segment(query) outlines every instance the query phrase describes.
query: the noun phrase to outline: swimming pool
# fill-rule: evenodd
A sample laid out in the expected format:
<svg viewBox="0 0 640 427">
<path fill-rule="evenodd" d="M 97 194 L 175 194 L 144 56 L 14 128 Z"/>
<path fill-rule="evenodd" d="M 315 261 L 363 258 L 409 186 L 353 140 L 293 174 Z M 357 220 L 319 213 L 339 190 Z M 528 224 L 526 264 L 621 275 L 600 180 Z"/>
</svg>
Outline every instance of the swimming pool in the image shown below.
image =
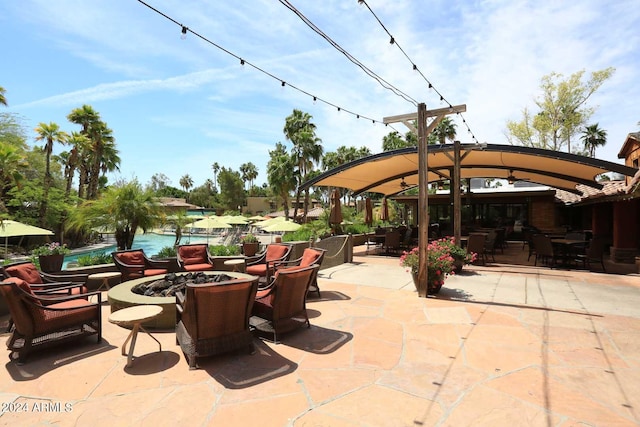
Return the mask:
<svg viewBox="0 0 640 427">
<path fill-rule="evenodd" d="M 175 236 L 171 235 L 165 235 L 153 233 L 144 233 L 146 234 L 136 235 L 133 242 L 132 249 L 143 249 L 146 255 L 150 257 L 157 254 L 165 247 L 174 245 L 175 241 Z M 116 245 L 114 245 L 98 249 L 72 254 L 66 255 L 63 270 L 68 264 L 77 262 L 78 257 L 106 253 L 108 254 L 116 250 Z M 182 244 L 195 243 L 206 243 L 208 238 L 200 236 L 183 236 L 180 243 Z M 209 239 L 209 244 L 218 244 L 218 238 L 213 237 Z"/>
</svg>

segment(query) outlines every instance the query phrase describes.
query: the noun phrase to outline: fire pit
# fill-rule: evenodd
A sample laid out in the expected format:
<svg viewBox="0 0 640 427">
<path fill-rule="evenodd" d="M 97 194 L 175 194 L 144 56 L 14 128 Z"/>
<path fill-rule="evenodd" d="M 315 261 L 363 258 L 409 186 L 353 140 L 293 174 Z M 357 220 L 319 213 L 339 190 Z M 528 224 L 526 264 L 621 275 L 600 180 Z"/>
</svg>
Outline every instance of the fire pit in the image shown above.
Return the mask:
<svg viewBox="0 0 640 427">
<path fill-rule="evenodd" d="M 168 295 L 168 289 L 181 282 L 183 288 L 190 279 L 193 283 L 202 283 L 229 280 L 239 278 L 248 278 L 253 276 L 242 273 L 221 271 L 217 272 L 213 271 L 205 274 L 201 272 L 195 273 L 191 272 L 177 273 L 148 277 L 127 281 L 113 287 L 108 292 L 108 300 L 112 313 L 120 309 L 140 305 L 159 305 L 163 307 L 162 314 L 148 323 L 143 324 L 145 328 L 170 329 L 175 327 L 176 321 L 175 306 L 176 302 L 175 291 L 177 287 L 173 289 L 173 295 Z M 147 290 L 151 288 L 159 289 L 164 287 L 165 297 L 160 290 L 159 296 L 145 295 L 134 292 L 134 288 Z M 207 280 L 200 282 L 194 280 Z"/>
<path fill-rule="evenodd" d="M 156 297 L 162 297 L 175 296 L 176 292 L 184 291 L 187 284 L 196 284 L 213 283 L 226 281 L 234 278 L 225 273 L 206 274 L 205 272 L 190 272 L 185 274 L 170 273 L 159 279 L 138 284 L 131 288 L 132 292 L 140 295 Z"/>
</svg>

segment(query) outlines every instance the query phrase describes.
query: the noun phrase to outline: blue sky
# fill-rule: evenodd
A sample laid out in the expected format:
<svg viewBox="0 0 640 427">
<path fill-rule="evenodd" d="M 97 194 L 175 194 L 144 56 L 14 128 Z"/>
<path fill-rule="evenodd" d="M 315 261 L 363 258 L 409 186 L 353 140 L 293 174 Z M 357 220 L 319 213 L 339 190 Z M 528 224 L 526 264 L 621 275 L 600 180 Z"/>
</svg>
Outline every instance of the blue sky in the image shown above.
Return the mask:
<svg viewBox="0 0 640 427">
<path fill-rule="evenodd" d="M 373 153 L 380 152 L 382 137 L 393 130 L 319 102 L 259 72 L 191 34 L 182 41 L 179 27 L 136 0 L 5 0 L 0 3 L 0 86 L 5 87 L 9 108 L 2 109 L 22 116 L 30 132 L 40 122 L 54 121 L 69 132 L 78 128 L 65 119 L 69 111 L 84 104 L 92 105 L 113 130 L 122 161 L 120 171 L 109 178 L 136 179 L 146 185 L 154 173 L 164 173 L 177 188 L 181 176 L 189 174 L 197 186 L 213 176 L 211 166 L 214 162 L 237 170 L 242 163 L 253 162 L 259 170 L 258 183 L 266 182 L 267 152 L 285 140 L 282 131 L 285 119 L 295 107 L 311 114 L 326 152 L 341 146 L 368 146 Z M 620 163 L 617 154 L 628 133 L 638 131 L 640 88 L 640 10 L 637 0 L 593 1 L 433 0 L 366 0 L 368 4 L 412 60 L 450 104 L 467 104 L 466 125 L 457 117 L 458 140 L 474 143 L 467 124 L 479 142 L 506 144 L 506 121 L 520 119 L 523 107 L 533 108 L 542 76 L 556 71 L 565 75 L 584 69 L 589 73 L 611 66 L 617 70 L 588 103 L 598 109 L 590 121 L 608 131 L 608 145 L 597 152 L 599 158 Z M 357 114 L 376 119 L 416 111 L 412 104 L 380 86 L 308 27 L 277 0 L 218 1 L 148 0 L 150 5 L 227 50 L 300 89 Z M 294 6 L 349 53 L 399 89 L 431 108 L 444 107 L 385 32 L 366 7 L 355 0 L 290 0 Z M 407 130 L 400 124 L 393 126 L 403 133 Z"/>
</svg>

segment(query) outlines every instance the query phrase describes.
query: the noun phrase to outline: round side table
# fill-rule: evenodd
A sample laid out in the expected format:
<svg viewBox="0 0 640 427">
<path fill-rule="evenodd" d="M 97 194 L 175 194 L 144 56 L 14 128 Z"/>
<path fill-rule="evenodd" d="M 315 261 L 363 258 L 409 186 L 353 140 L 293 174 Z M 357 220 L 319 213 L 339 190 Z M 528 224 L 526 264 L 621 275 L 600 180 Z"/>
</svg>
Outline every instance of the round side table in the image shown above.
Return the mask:
<svg viewBox="0 0 640 427">
<path fill-rule="evenodd" d="M 226 266 L 230 266 L 232 267 L 232 271 L 237 272 L 244 273 L 246 268 L 245 263 L 245 259 L 230 259 L 224 261 L 224 265 Z"/>
<path fill-rule="evenodd" d="M 109 315 L 109 322 L 124 327 L 132 327 L 131 331 L 124 343 L 122 347 L 122 355 L 127 355 L 127 367 L 131 366 L 133 357 L 133 353 L 137 337 L 138 331 L 141 330 L 146 333 L 159 344 L 160 350 L 162 352 L 161 343 L 146 330 L 142 325 L 143 322 L 153 319 L 161 314 L 164 309 L 158 305 L 139 305 L 122 309 L 114 312 Z M 131 344 L 127 354 L 126 350 L 126 345 L 131 339 Z"/>
<path fill-rule="evenodd" d="M 109 283 L 111 279 L 118 278 L 119 283 L 121 279 L 121 272 L 103 272 L 101 273 L 96 273 L 89 275 L 88 279 L 91 280 L 100 281 L 100 285 L 97 289 L 97 291 L 101 291 L 104 287 L 108 291 L 110 287 Z"/>
</svg>

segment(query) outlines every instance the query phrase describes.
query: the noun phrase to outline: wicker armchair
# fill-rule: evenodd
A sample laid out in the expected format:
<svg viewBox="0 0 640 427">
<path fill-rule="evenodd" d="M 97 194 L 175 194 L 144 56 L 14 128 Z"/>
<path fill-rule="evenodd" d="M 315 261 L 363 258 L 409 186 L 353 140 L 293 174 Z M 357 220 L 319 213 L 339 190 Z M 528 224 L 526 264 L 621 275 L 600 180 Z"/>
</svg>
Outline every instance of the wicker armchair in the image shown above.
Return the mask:
<svg viewBox="0 0 640 427">
<path fill-rule="evenodd" d="M 305 248 L 301 257 L 294 260 L 274 262 L 273 267 L 274 265 L 275 276 L 279 272 L 298 268 L 311 266 L 315 264 L 321 266 L 323 260 L 326 252 L 326 250 L 321 248 Z M 317 281 L 317 274 L 316 274 L 313 281 L 309 285 L 309 292 L 316 292 L 319 298 L 321 297 L 320 290 Z"/>
<path fill-rule="evenodd" d="M 273 273 L 273 265 L 274 263 L 288 260 L 292 249 L 291 245 L 281 244 L 269 244 L 266 249 L 266 250 L 254 257 L 247 258 L 246 263 L 246 273 L 249 274 L 259 276 L 263 282 L 270 283 L 270 279 Z"/>
<path fill-rule="evenodd" d="M 310 324 L 306 309 L 306 297 L 309 289 L 309 285 L 314 279 L 319 269 L 319 265 L 315 264 L 311 266 L 279 271 L 270 287 L 266 289 L 258 291 L 252 312 L 251 324 L 257 331 L 273 333 L 273 342 L 277 343 L 278 334 L 291 331 L 305 324 L 310 328 Z"/>
<path fill-rule="evenodd" d="M 39 271 L 35 265 L 29 261 L 24 261 L 6 265 L 1 267 L 2 277 L 6 279 L 13 277 L 21 279 L 29 283 L 34 290 L 44 290 L 56 287 L 72 284 L 79 285 L 75 288 L 72 288 L 74 294 L 87 292 L 86 284 L 88 279 L 88 274 L 52 274 Z"/>
<path fill-rule="evenodd" d="M 125 250 L 113 252 L 112 257 L 116 266 L 121 273 L 123 281 L 149 276 L 167 274 L 171 262 L 164 260 L 153 260 L 147 257 L 142 249 L 135 250 Z"/>
<path fill-rule="evenodd" d="M 60 296 L 40 296 L 35 294 L 27 282 L 17 278 L 11 278 L 0 283 L 0 293 L 7 303 L 9 311 L 14 323 L 12 334 L 7 343 L 7 347 L 13 352 L 17 353 L 19 363 L 24 363 L 29 355 L 35 350 L 85 336 L 96 334 L 98 344 L 101 340 L 101 292 L 92 292 L 84 294 Z M 97 301 L 89 302 L 89 296 L 95 296 Z"/>
<path fill-rule="evenodd" d="M 181 270 L 188 271 L 205 271 L 214 270 L 214 265 L 209 252 L 207 244 L 189 244 L 187 245 L 181 245 L 177 247 L 177 261 Z"/>
<path fill-rule="evenodd" d="M 187 357 L 190 369 L 195 369 L 197 365 L 197 357 L 210 356 L 239 349 L 246 348 L 249 352 L 253 352 L 253 337 L 249 329 L 249 320 L 257 289 L 258 277 L 254 277 L 247 279 L 239 279 L 209 284 L 188 284 L 185 290 L 185 294 L 180 293 L 176 294 L 177 319 L 176 332 L 176 340 Z"/>
</svg>

